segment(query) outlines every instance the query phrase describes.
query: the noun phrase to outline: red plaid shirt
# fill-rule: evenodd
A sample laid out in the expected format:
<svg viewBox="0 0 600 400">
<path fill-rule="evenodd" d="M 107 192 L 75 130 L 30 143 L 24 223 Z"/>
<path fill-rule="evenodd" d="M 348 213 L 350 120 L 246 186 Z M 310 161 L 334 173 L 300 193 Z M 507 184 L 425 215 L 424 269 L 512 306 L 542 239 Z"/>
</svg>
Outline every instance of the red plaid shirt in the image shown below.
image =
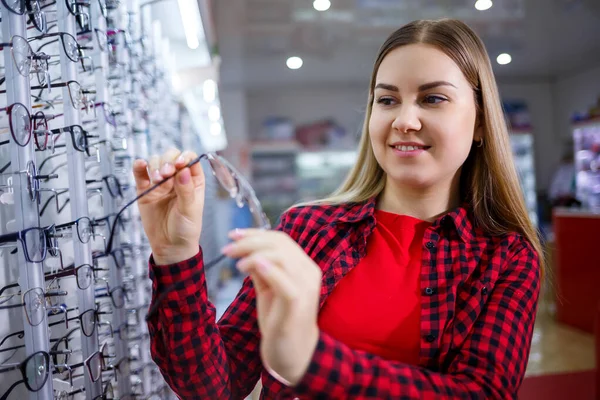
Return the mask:
<svg viewBox="0 0 600 400">
<path fill-rule="evenodd" d="M 518 233 L 492 236 L 475 227 L 468 207 L 462 206 L 437 219 L 424 234 L 421 275 L 421 348 L 418 366 L 388 360 L 351 348 L 322 332 L 307 372 L 301 382 L 293 388 L 286 387 L 267 373 L 262 366 L 259 351 L 260 332 L 257 325 L 254 293 L 251 281 L 247 278 L 238 295 L 219 321 L 215 321 L 215 307 L 208 301 L 204 275 L 168 295 L 155 318 L 149 321 L 152 355 L 168 383 L 182 399 L 245 399 L 261 377 L 263 385 L 262 399 L 460 399 L 464 398 L 499 399 L 515 398 L 526 369 L 540 288 L 538 256 L 531 245 Z M 289 234 L 323 270 L 321 306 L 337 284 L 365 255 L 368 239 L 375 226 L 375 198 L 363 203 L 338 206 L 313 206 L 294 209 L 283 215 L 277 228 Z M 185 280 L 204 263 L 201 250 L 194 258 L 170 266 L 156 266 L 150 259 L 150 276 L 153 282 L 153 297 L 175 282 Z"/>
</svg>

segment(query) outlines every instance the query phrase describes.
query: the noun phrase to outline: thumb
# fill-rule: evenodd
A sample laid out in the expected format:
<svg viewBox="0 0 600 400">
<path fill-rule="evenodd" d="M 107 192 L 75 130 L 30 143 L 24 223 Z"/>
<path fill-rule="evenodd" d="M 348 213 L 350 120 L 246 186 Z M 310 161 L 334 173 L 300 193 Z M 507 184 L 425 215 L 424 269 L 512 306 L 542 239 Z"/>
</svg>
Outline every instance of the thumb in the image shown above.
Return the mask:
<svg viewBox="0 0 600 400">
<path fill-rule="evenodd" d="M 196 197 L 195 186 L 192 178 L 190 168 L 184 168 L 178 172 L 174 178 L 175 182 L 174 185 L 174 189 L 177 195 L 177 203 L 181 213 L 189 217 L 193 216 Z"/>
</svg>

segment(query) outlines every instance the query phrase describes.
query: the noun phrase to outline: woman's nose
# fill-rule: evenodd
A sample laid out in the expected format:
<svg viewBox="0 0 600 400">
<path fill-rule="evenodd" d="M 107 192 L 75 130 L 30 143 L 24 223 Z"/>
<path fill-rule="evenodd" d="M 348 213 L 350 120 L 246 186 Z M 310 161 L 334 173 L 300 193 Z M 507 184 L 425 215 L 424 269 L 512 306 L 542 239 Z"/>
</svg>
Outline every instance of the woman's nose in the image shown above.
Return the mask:
<svg viewBox="0 0 600 400">
<path fill-rule="evenodd" d="M 418 112 L 418 108 L 410 105 L 404 105 L 398 108 L 398 112 L 392 124 L 393 129 L 403 133 L 410 131 L 419 131 L 422 126 Z"/>
</svg>

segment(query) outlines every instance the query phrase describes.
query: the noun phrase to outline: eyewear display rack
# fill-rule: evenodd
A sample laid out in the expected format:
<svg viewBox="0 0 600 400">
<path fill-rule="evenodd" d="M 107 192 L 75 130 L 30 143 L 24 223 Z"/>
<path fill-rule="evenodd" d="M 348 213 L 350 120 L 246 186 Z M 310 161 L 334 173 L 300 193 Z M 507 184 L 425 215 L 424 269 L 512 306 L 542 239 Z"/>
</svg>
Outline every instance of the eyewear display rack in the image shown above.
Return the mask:
<svg viewBox="0 0 600 400">
<path fill-rule="evenodd" d="M 144 319 L 152 293 L 146 265 L 150 252 L 135 204 L 119 215 L 122 206 L 136 195 L 131 170 L 133 160 L 164 151 L 169 146 L 181 147 L 178 122 L 179 105 L 170 92 L 168 49 L 157 25 L 151 21 L 150 8 L 138 1 L 72 0 L 3 0 L 0 5 L 4 62 L 4 107 L 0 114 L 0 181 L 0 323 L 0 399 L 175 399 L 150 357 L 148 332 Z"/>
</svg>

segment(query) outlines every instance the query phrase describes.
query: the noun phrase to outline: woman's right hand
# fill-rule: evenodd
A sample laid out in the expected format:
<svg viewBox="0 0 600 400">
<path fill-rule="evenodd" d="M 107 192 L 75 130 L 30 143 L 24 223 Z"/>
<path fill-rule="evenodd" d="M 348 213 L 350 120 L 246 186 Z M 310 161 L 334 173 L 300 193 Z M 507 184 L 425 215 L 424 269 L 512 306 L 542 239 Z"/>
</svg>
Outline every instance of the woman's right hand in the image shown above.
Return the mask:
<svg viewBox="0 0 600 400">
<path fill-rule="evenodd" d="M 177 175 L 138 200 L 138 205 L 144 230 L 148 238 L 152 250 L 154 261 L 157 265 L 173 264 L 190 258 L 197 254 L 201 232 L 205 190 L 205 178 L 200 163 L 196 163 L 190 168 L 185 166 L 198 155 L 188 150 L 182 153 L 176 149 L 170 149 L 161 156 L 154 155 L 147 161 L 139 159 L 134 162 L 133 171 L 138 195 L 155 184 L 167 178 L 180 171 Z"/>
</svg>

